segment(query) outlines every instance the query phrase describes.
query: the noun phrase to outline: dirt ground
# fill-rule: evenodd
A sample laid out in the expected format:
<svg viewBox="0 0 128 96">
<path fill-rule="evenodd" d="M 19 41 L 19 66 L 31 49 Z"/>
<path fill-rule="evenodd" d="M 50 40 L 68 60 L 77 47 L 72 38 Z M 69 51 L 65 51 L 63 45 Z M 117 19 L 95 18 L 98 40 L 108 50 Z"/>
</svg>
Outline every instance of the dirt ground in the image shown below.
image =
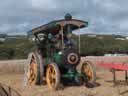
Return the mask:
<svg viewBox="0 0 128 96">
<path fill-rule="evenodd" d="M 11 87 L 11 88 L 15 90 L 23 96 L 128 96 L 128 85 L 124 80 L 124 72 L 120 72 L 120 71 L 115 74 L 117 74 L 117 78 L 118 80 L 117 85 L 114 85 L 113 81 L 112 83 L 112 73 L 108 71 L 104 70 L 100 70 L 102 71 L 97 71 L 97 77 L 96 86 L 92 88 L 87 88 L 89 87 L 82 85 L 84 86 L 65 86 L 64 89 L 61 89 L 56 91 L 52 91 L 48 89 L 47 85 L 43 86 L 34 86 L 24 87 L 23 84 L 23 75 L 22 71 L 21 73 L 14 72 L 10 73 L 0 72 L 0 83 L 4 84 Z"/>
</svg>

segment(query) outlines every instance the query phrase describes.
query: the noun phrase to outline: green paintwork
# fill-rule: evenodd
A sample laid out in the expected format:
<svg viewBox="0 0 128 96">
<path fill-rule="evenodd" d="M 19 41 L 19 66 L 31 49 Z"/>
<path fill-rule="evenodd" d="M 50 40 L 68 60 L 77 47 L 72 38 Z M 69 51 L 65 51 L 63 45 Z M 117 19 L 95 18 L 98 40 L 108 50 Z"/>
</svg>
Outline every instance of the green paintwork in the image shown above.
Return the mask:
<svg viewBox="0 0 128 96">
<path fill-rule="evenodd" d="M 62 63 L 62 53 L 61 55 L 59 50 L 57 53 L 56 51 L 53 55 L 53 58 L 54 62 L 55 62 L 59 65 L 63 64 Z"/>
<path fill-rule="evenodd" d="M 49 58 L 44 58 L 44 66 L 46 66 L 49 62 Z"/>
<path fill-rule="evenodd" d="M 64 74 L 63 73 L 62 78 L 71 78 L 80 77 L 82 75 L 80 73 L 76 72 L 74 73 L 70 73 Z"/>
</svg>

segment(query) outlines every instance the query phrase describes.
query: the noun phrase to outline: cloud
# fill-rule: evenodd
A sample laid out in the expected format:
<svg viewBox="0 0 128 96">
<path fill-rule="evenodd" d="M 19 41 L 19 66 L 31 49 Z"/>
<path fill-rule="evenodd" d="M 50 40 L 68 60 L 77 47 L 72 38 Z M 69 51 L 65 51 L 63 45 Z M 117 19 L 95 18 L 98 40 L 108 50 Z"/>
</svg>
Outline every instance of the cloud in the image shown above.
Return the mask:
<svg viewBox="0 0 128 96">
<path fill-rule="evenodd" d="M 0 32 L 4 32 L 9 31 L 10 27 L 11 26 L 9 26 L 5 24 L 6 25 L 1 25 L 0 28 Z"/>
<path fill-rule="evenodd" d="M 26 32 L 37 26 L 47 23 L 50 21 L 63 18 L 66 13 L 71 13 L 73 16 L 73 18 L 76 18 L 84 20 L 89 22 L 89 27 L 83 30 L 83 33 L 93 32 L 94 33 L 112 33 L 118 34 L 118 33 L 122 34 L 126 34 L 127 31 L 128 33 L 128 27 L 127 29 L 128 23 L 128 19 L 127 21 L 128 15 L 128 7 L 127 5 L 128 1 L 126 0 L 62 0 L 64 1 L 60 0 L 2 0 L 0 4 L 0 33 L 21 33 Z"/>
<path fill-rule="evenodd" d="M 58 5 L 56 1 L 57 0 L 44 0 L 46 1 L 42 0 L 31 0 L 31 3 L 34 8 L 41 10 L 48 10 L 52 11 L 56 10 L 58 6 L 56 5 Z"/>
</svg>

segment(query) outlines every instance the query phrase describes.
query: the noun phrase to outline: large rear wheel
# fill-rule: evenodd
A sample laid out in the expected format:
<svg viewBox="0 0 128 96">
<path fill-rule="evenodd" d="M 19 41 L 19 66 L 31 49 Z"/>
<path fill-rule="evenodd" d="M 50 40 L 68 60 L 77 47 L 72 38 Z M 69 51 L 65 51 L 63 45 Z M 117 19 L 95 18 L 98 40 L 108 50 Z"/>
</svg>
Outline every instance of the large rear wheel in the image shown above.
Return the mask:
<svg viewBox="0 0 128 96">
<path fill-rule="evenodd" d="M 96 79 L 96 73 L 95 66 L 89 61 L 85 61 L 82 65 L 81 69 L 81 73 L 86 77 L 84 77 L 86 82 L 89 83 L 95 83 Z"/>
<path fill-rule="evenodd" d="M 42 59 L 40 54 L 36 52 L 31 52 L 33 53 L 30 53 L 28 57 L 28 61 L 25 67 L 25 71 L 24 80 L 25 85 L 30 85 L 41 84 L 41 83 L 43 76 L 43 69 L 42 62 L 43 64 Z"/>
<path fill-rule="evenodd" d="M 50 63 L 47 68 L 46 75 L 46 81 L 48 85 L 49 88 L 54 90 L 58 89 L 60 82 L 60 72 L 58 66 L 54 63 Z"/>
</svg>

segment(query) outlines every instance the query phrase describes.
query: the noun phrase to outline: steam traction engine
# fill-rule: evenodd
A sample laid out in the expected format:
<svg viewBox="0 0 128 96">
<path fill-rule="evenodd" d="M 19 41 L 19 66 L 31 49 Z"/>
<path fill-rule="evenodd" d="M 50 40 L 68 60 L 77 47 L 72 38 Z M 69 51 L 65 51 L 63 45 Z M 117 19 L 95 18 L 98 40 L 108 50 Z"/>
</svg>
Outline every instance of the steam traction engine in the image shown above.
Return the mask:
<svg viewBox="0 0 128 96">
<path fill-rule="evenodd" d="M 80 58 L 81 60 L 80 53 L 80 35 L 78 36 L 76 36 L 71 32 L 78 29 L 83 28 L 88 26 L 88 22 L 83 21 L 74 19 L 71 18 L 73 17 L 69 14 L 66 14 L 65 19 L 53 21 L 45 25 L 43 25 L 32 30 L 31 31 L 34 36 L 34 38 L 33 38 L 36 45 L 36 50 L 35 50 L 29 54 L 27 63 L 25 66 L 25 74 L 24 76 L 25 84 L 29 85 L 36 84 L 42 84 L 42 82 L 46 81 L 49 88 L 52 89 L 56 89 L 59 87 L 60 83 L 62 84 L 73 83 L 79 85 L 90 82 L 92 83 L 95 82 L 96 78 L 96 74 L 94 68 L 94 66 L 89 62 L 85 62 L 82 64 L 80 72 L 78 72 L 76 68 L 79 63 L 80 65 Z"/>
</svg>

